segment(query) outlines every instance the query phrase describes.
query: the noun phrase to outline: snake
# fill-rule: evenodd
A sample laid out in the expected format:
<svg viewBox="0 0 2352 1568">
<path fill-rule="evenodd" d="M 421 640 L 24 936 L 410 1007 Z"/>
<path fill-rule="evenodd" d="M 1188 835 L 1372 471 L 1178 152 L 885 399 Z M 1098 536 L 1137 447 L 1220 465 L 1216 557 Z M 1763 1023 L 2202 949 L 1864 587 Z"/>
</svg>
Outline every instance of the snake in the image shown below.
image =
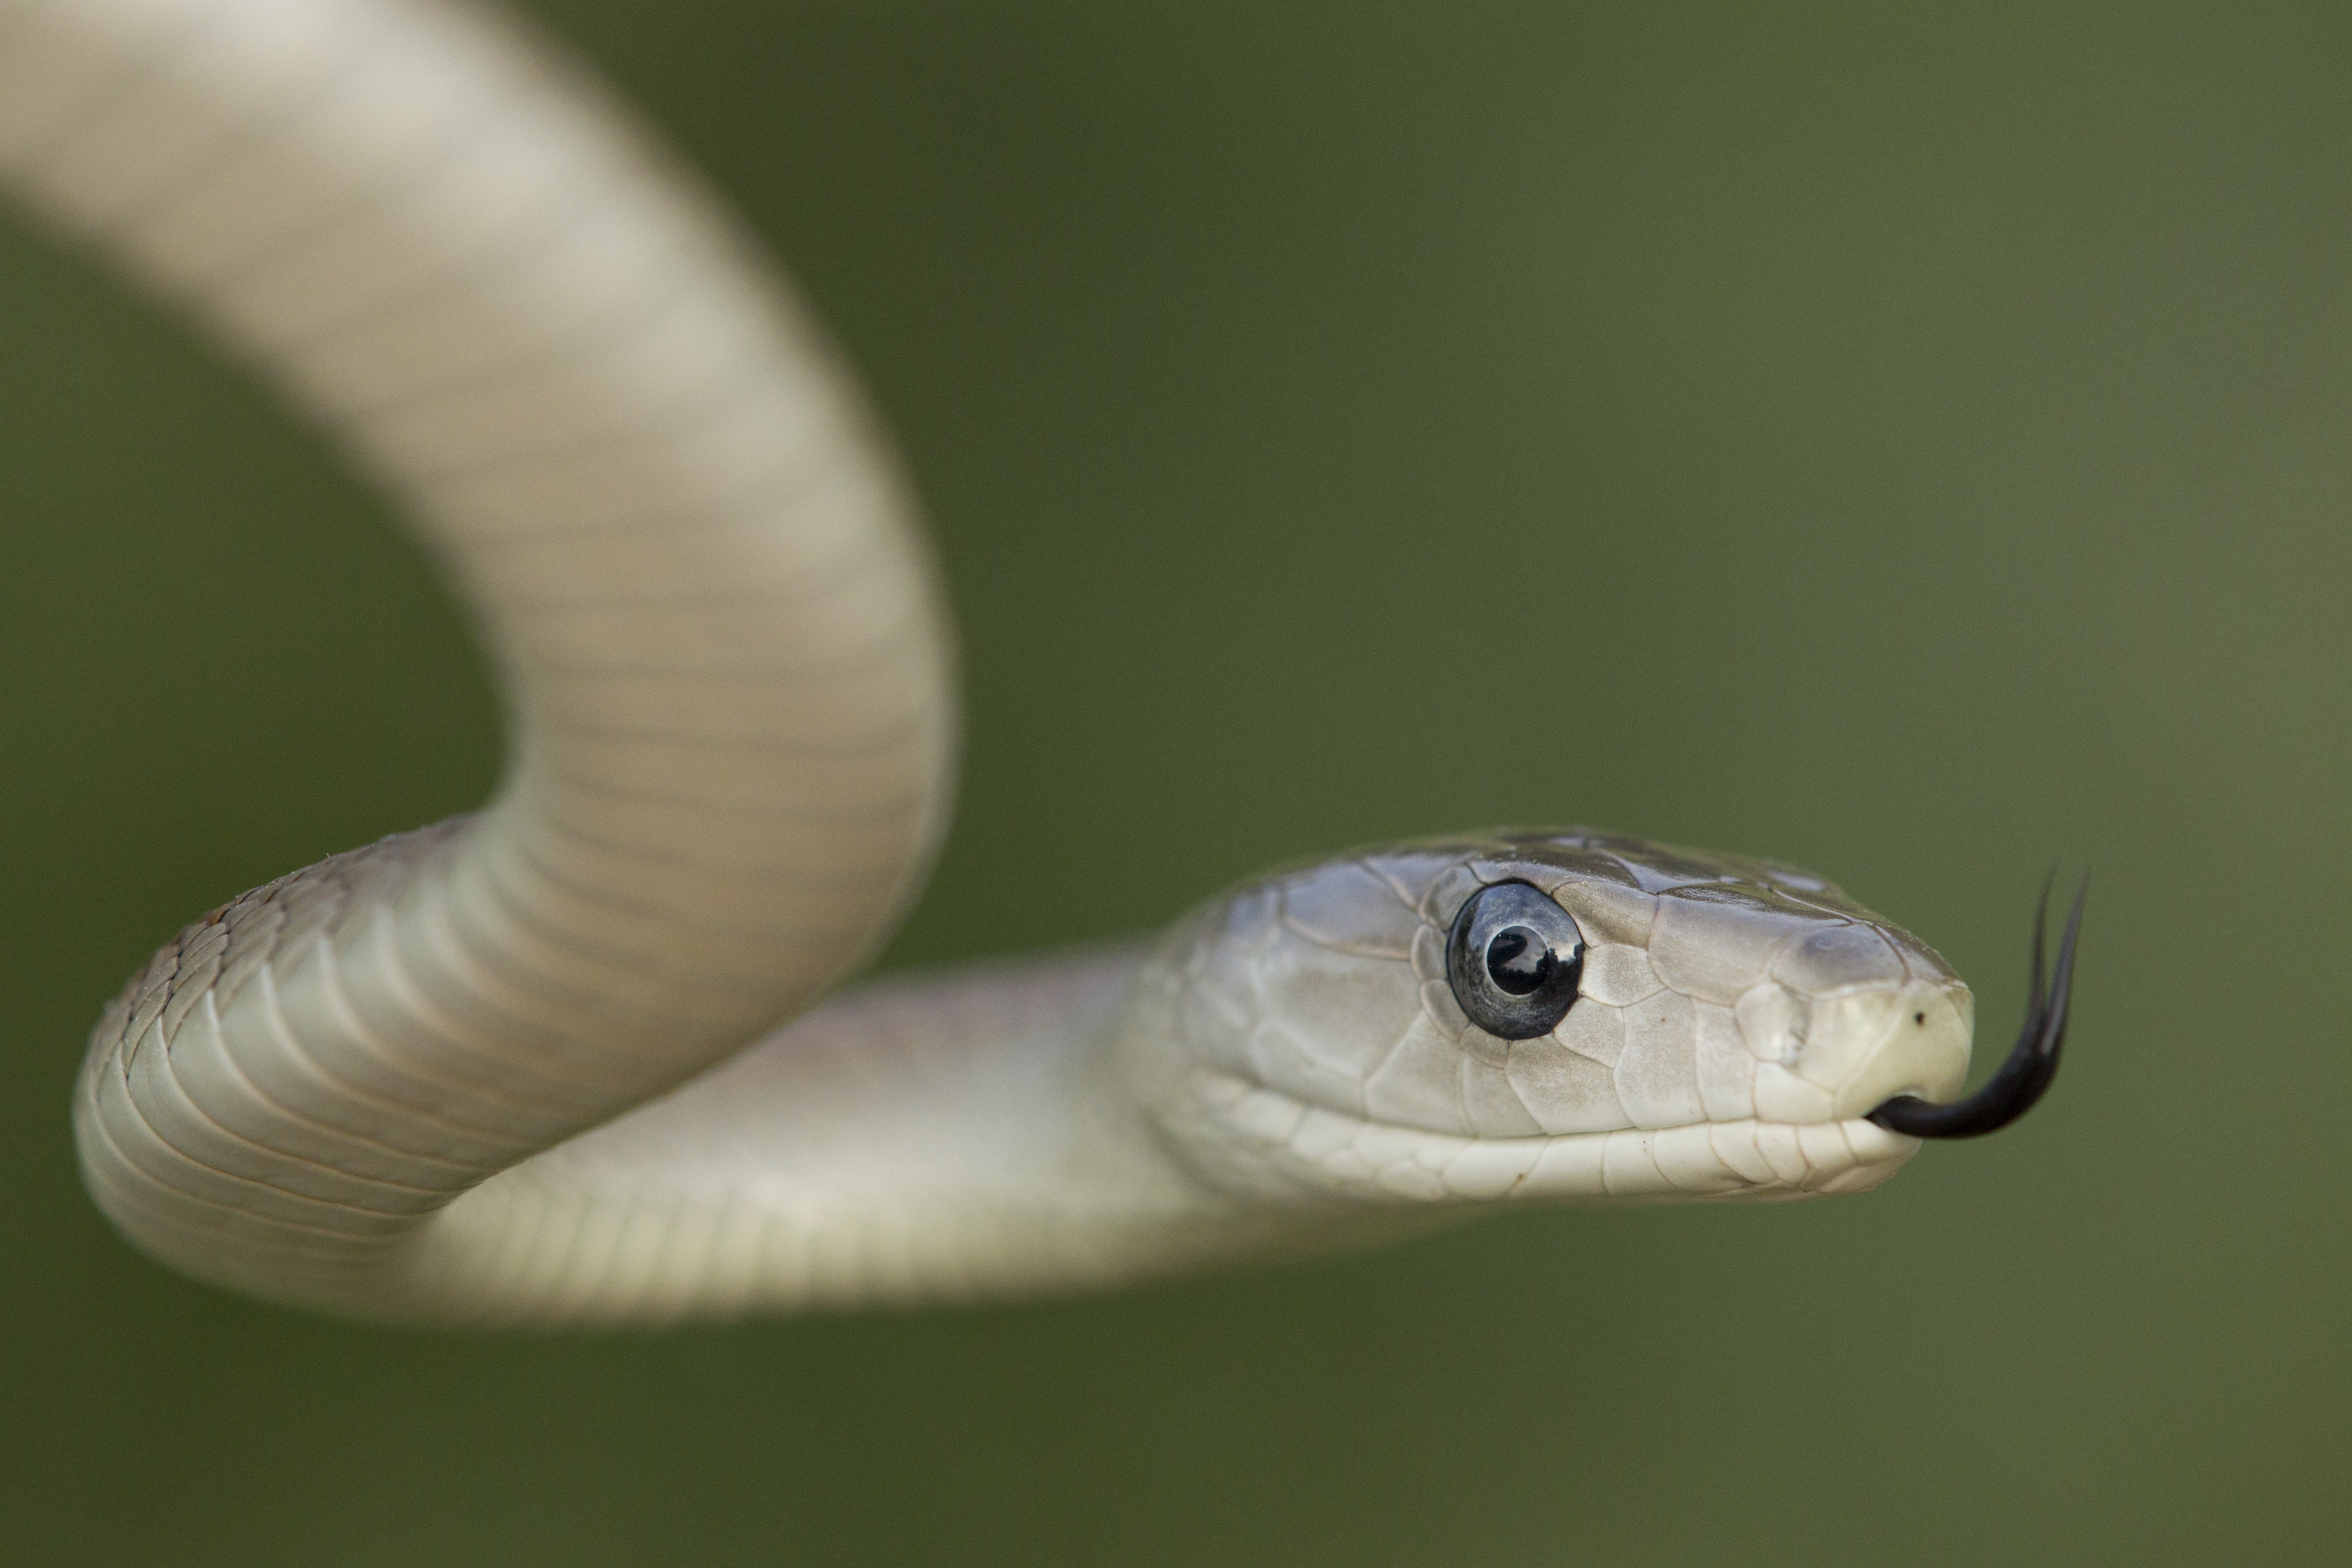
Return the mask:
<svg viewBox="0 0 2352 1568">
<path fill-rule="evenodd" d="M 244 1295 L 362 1320 L 438 1324 L 622 1324 L 1044 1296 L 1371 1244 L 1517 1204 L 1785 1200 L 1871 1189 L 1930 1140 L 1993 1131 L 2042 1097 L 2063 1044 L 2081 894 L 2046 984 L 2039 915 L 2027 1027 L 1992 1081 L 1966 1099 L 1972 992 L 1927 945 L 1796 867 L 1581 828 L 1510 829 L 1377 846 L 1269 873 L 1214 896 L 1152 937 L 847 984 L 917 896 L 946 828 L 960 740 L 954 632 L 913 492 L 841 351 L 728 207 L 596 74 L 519 17 L 457 0 L 0 0 L 0 186 L 34 223 L 100 259 L 257 375 L 387 497 L 469 613 L 505 707 L 502 782 L 480 810 L 338 855 L 234 899 L 180 931 L 101 1014 L 74 1087 L 72 1125 L 85 1187 L 123 1238 L 163 1265 Z"/>
</svg>

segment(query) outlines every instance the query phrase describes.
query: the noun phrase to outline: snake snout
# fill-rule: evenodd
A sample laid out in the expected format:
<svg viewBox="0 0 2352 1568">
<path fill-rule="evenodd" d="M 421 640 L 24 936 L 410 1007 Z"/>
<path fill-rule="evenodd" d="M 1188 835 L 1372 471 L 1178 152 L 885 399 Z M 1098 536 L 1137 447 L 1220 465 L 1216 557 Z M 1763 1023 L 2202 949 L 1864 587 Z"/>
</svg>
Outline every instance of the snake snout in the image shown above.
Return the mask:
<svg viewBox="0 0 2352 1568">
<path fill-rule="evenodd" d="M 1965 1081 L 1973 1030 L 1973 997 L 1959 982 L 1914 978 L 1898 985 L 1849 989 L 1811 1000 L 1806 1036 L 1790 1065 L 1798 1075 L 1830 1093 L 1834 1119 L 1863 1118 L 1891 1098 L 1905 1092 L 1942 1099 L 1956 1096 Z"/>
<path fill-rule="evenodd" d="M 1955 1103 L 1938 1103 L 1910 1093 L 1898 1093 L 1869 1113 L 1869 1120 L 1888 1130 L 1923 1138 L 1961 1138 L 1997 1131 L 2022 1116 L 2045 1092 L 2055 1075 L 2065 1033 L 2076 947 L 2087 887 L 2086 876 L 2073 904 L 2053 970 L 2045 987 L 2046 916 L 2051 884 L 2045 882 L 2033 928 L 2028 1017 L 2010 1056 L 1977 1093 Z"/>
</svg>

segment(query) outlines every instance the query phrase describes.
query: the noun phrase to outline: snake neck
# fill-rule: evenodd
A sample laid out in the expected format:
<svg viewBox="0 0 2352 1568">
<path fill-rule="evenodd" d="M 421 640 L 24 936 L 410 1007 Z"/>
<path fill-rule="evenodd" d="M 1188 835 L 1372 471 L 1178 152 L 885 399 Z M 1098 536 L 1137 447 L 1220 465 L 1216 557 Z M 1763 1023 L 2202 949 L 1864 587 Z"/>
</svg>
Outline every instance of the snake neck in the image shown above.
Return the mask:
<svg viewBox="0 0 2352 1568">
<path fill-rule="evenodd" d="M 1137 949 L 1087 949 L 874 982 L 848 991 L 690 1083 L 497 1176 L 460 1197 L 375 1291 L 381 1312 L 462 1301 L 466 1318 L 496 1322 L 656 1322 L 766 1312 L 1011 1300 L 1109 1286 L 1300 1247 L 1303 1217 L 1222 1186 L 1171 1142 L 1119 1064 L 1118 1046 L 1137 1022 Z"/>
</svg>

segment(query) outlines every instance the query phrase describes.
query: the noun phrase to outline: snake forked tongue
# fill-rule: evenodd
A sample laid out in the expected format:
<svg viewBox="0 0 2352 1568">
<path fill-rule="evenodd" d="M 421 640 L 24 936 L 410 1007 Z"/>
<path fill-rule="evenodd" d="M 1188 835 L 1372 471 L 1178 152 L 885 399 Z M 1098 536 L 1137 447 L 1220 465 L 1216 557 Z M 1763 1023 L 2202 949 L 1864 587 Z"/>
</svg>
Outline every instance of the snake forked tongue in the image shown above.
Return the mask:
<svg viewBox="0 0 2352 1568">
<path fill-rule="evenodd" d="M 1937 1104 L 1908 1094 L 1894 1096 L 1871 1113 L 1867 1119 L 1888 1130 L 1921 1138 L 1951 1139 L 1977 1136 L 2000 1130 L 2021 1117 L 2038 1103 L 2054 1079 L 2064 1038 L 2077 939 L 2087 888 L 2086 876 L 2074 899 L 2047 988 L 2044 983 L 2045 929 L 2050 884 L 2045 882 L 2034 925 L 2028 1016 L 2013 1049 L 2000 1069 L 1975 1094 L 1951 1104 Z"/>
</svg>

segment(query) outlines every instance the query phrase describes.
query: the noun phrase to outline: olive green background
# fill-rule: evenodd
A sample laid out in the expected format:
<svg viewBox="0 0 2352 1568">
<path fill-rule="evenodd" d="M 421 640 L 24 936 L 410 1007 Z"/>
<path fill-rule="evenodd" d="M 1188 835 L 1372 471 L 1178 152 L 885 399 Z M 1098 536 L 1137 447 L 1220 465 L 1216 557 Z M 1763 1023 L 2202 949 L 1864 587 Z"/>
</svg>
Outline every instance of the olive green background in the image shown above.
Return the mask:
<svg viewBox="0 0 2352 1568">
<path fill-rule="evenodd" d="M 0 1557 L 23 1564 L 1496 1563 L 2307 1562 L 2342 1550 L 2347 1466 L 2347 749 L 2352 749 L 2352 8 L 2252 6 L 1043 4 L 551 0 L 536 8 L 643 101 L 790 261 L 865 370 L 928 497 L 963 625 L 971 739 L 956 834 L 894 966 L 1139 930 L 1262 865 L 1361 841 L 1505 821 L 1577 821 L 1802 862 L 1935 942 L 1978 987 L 1990 1058 L 2019 1018 L 2031 898 L 2052 862 L 2095 870 L 2069 1068 L 2043 1109 L 1995 1140 L 1931 1147 L 1878 1195 L 1777 1209 L 1527 1212 L 1384 1254 L 1035 1307 L 607 1337 L 454 1337 L 341 1327 L 184 1285 L 119 1244 L 78 1189 L 64 1107 L 97 1007 L 180 921 L 299 862 L 474 804 L 493 781 L 495 712 L 460 619 L 381 506 L 236 372 L 86 264 L 16 225 L 0 231 L 0 978 L 10 1000 L 0 1139 Z"/>
</svg>

